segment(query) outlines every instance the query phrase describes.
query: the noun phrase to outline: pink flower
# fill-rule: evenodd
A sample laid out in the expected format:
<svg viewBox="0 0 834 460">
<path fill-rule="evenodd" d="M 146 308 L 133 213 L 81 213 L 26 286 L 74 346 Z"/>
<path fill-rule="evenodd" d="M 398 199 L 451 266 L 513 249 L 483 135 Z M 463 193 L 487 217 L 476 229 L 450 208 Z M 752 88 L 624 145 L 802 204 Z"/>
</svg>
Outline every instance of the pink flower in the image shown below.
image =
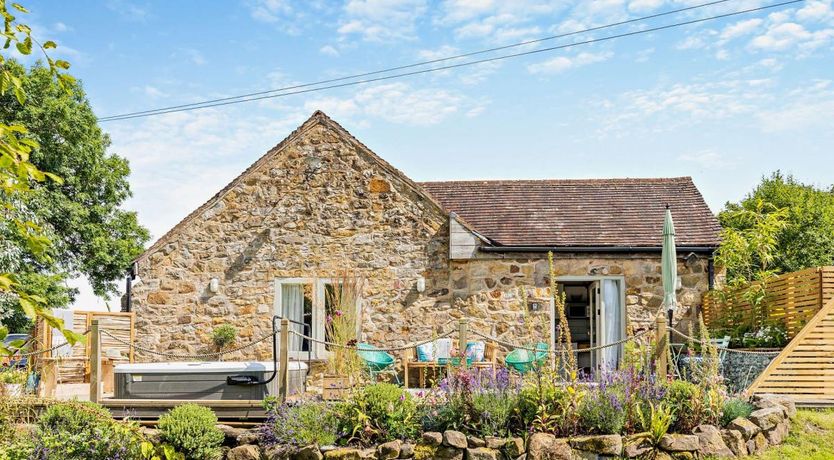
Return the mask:
<svg viewBox="0 0 834 460">
<path fill-rule="evenodd" d="M 336 317 L 341 317 L 343 314 L 344 313 L 340 310 L 336 310 L 334 313 Z"/>
</svg>

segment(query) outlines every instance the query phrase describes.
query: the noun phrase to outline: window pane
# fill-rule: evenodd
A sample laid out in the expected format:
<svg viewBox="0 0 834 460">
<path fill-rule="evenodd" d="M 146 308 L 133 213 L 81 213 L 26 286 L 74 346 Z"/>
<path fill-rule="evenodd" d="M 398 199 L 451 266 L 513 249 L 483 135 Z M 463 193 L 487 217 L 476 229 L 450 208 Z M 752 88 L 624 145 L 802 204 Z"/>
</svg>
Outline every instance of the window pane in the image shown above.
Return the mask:
<svg viewBox="0 0 834 460">
<path fill-rule="evenodd" d="M 281 292 L 284 317 L 290 320 L 292 329 L 297 332 L 311 337 L 313 333 L 312 329 L 313 311 L 312 296 L 313 288 L 312 284 L 282 284 Z M 290 351 L 309 351 L 311 347 L 310 341 L 293 334 L 289 337 L 290 347 Z"/>
</svg>

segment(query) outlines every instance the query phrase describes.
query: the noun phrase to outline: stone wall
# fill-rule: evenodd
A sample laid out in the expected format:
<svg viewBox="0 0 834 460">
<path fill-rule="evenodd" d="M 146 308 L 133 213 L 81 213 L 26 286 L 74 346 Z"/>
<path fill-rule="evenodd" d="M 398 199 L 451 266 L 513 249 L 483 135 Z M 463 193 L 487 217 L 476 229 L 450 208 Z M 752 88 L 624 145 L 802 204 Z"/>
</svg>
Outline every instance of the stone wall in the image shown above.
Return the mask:
<svg viewBox="0 0 834 460">
<path fill-rule="evenodd" d="M 225 433 L 224 458 L 228 460 L 262 460 L 306 459 L 317 460 L 391 459 L 490 460 L 563 460 L 586 459 L 647 459 L 741 458 L 762 453 L 771 447 L 780 445 L 786 440 L 791 428 L 790 419 L 796 416 L 796 405 L 790 398 L 772 395 L 762 395 L 753 401 L 755 409 L 748 418 L 738 417 L 727 426 L 698 425 L 691 434 L 665 433 L 655 445 L 647 432 L 624 436 L 616 434 L 561 438 L 545 433 L 533 433 L 525 440 L 519 437 L 504 438 L 492 436 L 481 438 L 466 435 L 459 431 L 425 432 L 417 442 L 396 440 L 366 448 L 309 445 L 303 446 L 265 445 L 256 430 L 237 429 L 223 425 L 218 426 Z M 147 437 L 156 438 L 159 434 L 153 429 L 143 428 Z"/>
<path fill-rule="evenodd" d="M 210 335 L 216 325 L 229 322 L 239 329 L 238 346 L 270 332 L 275 298 L 274 280 L 281 278 L 334 278 L 347 269 L 367 279 L 362 298 L 362 330 L 365 340 L 376 344 L 397 345 L 430 337 L 433 331 L 462 316 L 473 318 L 473 328 L 513 341 L 524 340 L 530 335 L 524 325 L 519 290 L 525 286 L 531 299 L 549 302 L 549 273 L 546 253 L 519 254 L 507 259 L 496 255 L 464 261 L 449 261 L 449 215 L 400 172 L 384 162 L 328 118 L 316 115 L 155 244 L 137 262 L 138 279 L 134 282 L 131 307 L 136 314 L 136 339 L 140 346 L 185 354 L 212 350 Z M 557 276 L 615 275 L 625 280 L 628 332 L 647 327 L 662 301 L 660 253 L 649 254 L 573 255 L 557 254 L 555 264 Z M 707 258 L 693 256 L 681 259 L 678 268 L 682 281 L 679 316 L 683 318 L 707 288 Z M 549 307 L 531 315 L 537 341 L 546 338 L 550 329 Z M 257 349 L 243 351 L 226 359 L 271 359 L 271 346 L 265 341 Z M 425 292 L 416 292 L 417 278 L 425 278 Z M 208 289 L 212 278 L 220 281 L 217 293 Z M 162 360 L 138 353 L 139 360 Z"/>
<path fill-rule="evenodd" d="M 331 278 L 348 269 L 367 279 L 363 297 L 363 329 L 372 341 L 381 341 L 393 337 L 426 336 L 432 330 L 424 318 L 449 307 L 447 247 L 448 219 L 436 204 L 419 193 L 410 182 L 341 130 L 335 123 L 313 118 L 143 255 L 138 262 L 138 280 L 134 283 L 131 309 L 136 312 L 136 338 L 141 346 L 186 353 L 211 349 L 210 334 L 213 326 L 229 322 L 239 329 L 239 345 L 271 331 L 276 278 L 305 277 Z M 253 352 L 249 350 L 231 358 L 272 359 L 268 340 Z M 419 276 L 426 277 L 425 293 L 417 294 L 415 284 Z M 208 286 L 212 277 L 219 280 L 219 292 L 211 293 Z"/>
<path fill-rule="evenodd" d="M 517 257 L 502 259 L 475 259 L 451 262 L 451 294 L 467 315 L 473 319 L 474 327 L 484 331 L 492 330 L 502 339 L 540 340 L 550 327 L 550 313 L 547 307 L 530 313 L 527 319 L 521 305 L 521 289 L 526 289 L 529 301 L 550 302 L 550 280 L 549 265 L 546 254 L 522 254 Z M 619 276 L 625 282 L 625 301 L 628 335 L 649 328 L 662 303 L 663 295 L 660 254 L 593 254 L 554 254 L 554 270 L 557 278 L 567 276 Z M 681 278 L 681 287 L 678 291 L 679 308 L 676 313 L 676 321 L 691 320 L 692 308 L 700 305 L 702 294 L 708 290 L 708 258 L 699 256 L 691 256 L 678 261 L 678 273 Z M 528 324 L 532 324 L 538 337 L 528 337 Z"/>
</svg>

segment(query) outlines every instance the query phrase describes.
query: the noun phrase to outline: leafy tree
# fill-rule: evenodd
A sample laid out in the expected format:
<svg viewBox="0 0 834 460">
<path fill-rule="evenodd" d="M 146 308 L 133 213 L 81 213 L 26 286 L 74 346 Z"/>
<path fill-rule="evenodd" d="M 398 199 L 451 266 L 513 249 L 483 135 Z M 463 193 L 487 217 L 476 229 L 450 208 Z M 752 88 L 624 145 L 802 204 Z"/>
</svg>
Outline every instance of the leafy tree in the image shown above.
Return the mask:
<svg viewBox="0 0 834 460">
<path fill-rule="evenodd" d="M 767 203 L 761 210 L 762 218 L 775 214 L 784 214 L 784 227 L 774 234 L 773 248 L 770 260 L 762 260 L 761 255 L 753 255 L 751 263 L 759 265 L 765 265 L 771 270 L 782 273 L 790 272 L 817 266 L 834 264 L 834 188 L 822 189 L 799 182 L 793 177 L 777 171 L 770 176 L 763 178 L 761 183 L 751 193 L 738 203 L 727 203 L 724 210 L 718 215 L 723 229 L 731 229 L 742 233 L 754 231 L 757 223 L 749 218 L 749 213 L 755 213 L 759 202 Z"/>
<path fill-rule="evenodd" d="M 32 255 L 32 262 L 45 264 L 51 262 L 51 242 L 22 202 L 34 193 L 31 185 L 50 181 L 61 184 L 61 179 L 54 174 L 42 171 L 30 162 L 30 154 L 39 144 L 28 136 L 26 126 L 16 123 L 7 124 L 0 122 L 0 237 L 1 249 L 0 261 L 19 262 L 20 253 L 15 251 L 21 248 Z M 49 57 L 47 50 L 58 47 L 52 40 L 41 44 L 31 37 L 31 28 L 19 22 L 14 15 L 28 12 L 23 6 L 13 2 L 10 9 L 4 0 L 0 0 L 0 15 L 3 19 L 3 28 L 0 34 L 4 43 L 0 52 L 0 97 L 12 93 L 19 104 L 25 104 L 26 94 L 22 82 L 9 70 L 7 54 L 12 44 L 21 55 L 31 55 L 34 46 L 38 47 L 45 57 L 50 74 L 60 85 L 64 86 L 74 81 L 71 76 L 62 72 L 69 68 L 69 63 Z M 68 342 L 73 343 L 83 339 L 80 335 L 64 329 L 62 321 L 50 314 L 44 297 L 27 291 L 18 273 L 11 266 L 12 270 L 0 272 L 0 295 L 15 298 L 19 309 L 29 317 L 40 316 L 51 326 L 61 329 Z M 0 354 L 8 353 L 10 348 L 0 341 Z M 0 339 L 6 336 L 7 330 L 0 326 Z M 12 343 L 11 349 L 21 344 Z"/>
<path fill-rule="evenodd" d="M 111 140 L 101 129 L 79 82 L 73 80 L 62 88 L 52 77 L 47 68 L 37 65 L 27 71 L 17 63 L 11 61 L 6 63 L 9 72 L 21 81 L 29 102 L 22 105 L 9 96 L 0 97 L 0 123 L 20 123 L 28 128 L 30 136 L 40 145 L 32 151 L 31 162 L 39 169 L 55 173 L 64 179 L 61 183 L 47 182 L 37 184 L 22 202 L 48 233 L 52 242 L 52 263 L 39 265 L 37 272 L 57 282 L 51 284 L 63 286 L 54 274 L 61 274 L 65 277 L 83 275 L 89 279 L 96 294 L 102 296 L 116 292 L 116 282 L 124 273 L 125 267 L 140 253 L 149 236 L 148 231 L 137 223 L 136 214 L 118 208 L 131 194 L 128 179 L 130 170 L 126 159 L 106 152 Z M 49 298 L 51 305 L 66 305 L 74 294 L 66 288 L 43 290 L 42 294 L 52 294 Z M 24 252 L 27 262 L 34 258 Z"/>
</svg>

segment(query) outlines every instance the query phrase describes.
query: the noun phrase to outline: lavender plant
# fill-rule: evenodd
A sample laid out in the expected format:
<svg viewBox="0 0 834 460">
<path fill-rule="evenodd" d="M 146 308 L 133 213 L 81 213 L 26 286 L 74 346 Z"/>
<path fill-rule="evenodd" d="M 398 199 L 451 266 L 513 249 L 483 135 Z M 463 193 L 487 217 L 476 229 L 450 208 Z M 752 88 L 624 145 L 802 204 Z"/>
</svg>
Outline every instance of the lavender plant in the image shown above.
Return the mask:
<svg viewBox="0 0 834 460">
<path fill-rule="evenodd" d="M 313 444 L 322 445 L 334 445 L 345 433 L 339 431 L 339 422 L 333 410 L 324 402 L 302 401 L 293 405 L 281 404 L 273 406 L 268 412 L 268 419 L 265 424 L 261 426 L 261 443 L 265 446 L 285 445 L 304 446 Z"/>
</svg>

